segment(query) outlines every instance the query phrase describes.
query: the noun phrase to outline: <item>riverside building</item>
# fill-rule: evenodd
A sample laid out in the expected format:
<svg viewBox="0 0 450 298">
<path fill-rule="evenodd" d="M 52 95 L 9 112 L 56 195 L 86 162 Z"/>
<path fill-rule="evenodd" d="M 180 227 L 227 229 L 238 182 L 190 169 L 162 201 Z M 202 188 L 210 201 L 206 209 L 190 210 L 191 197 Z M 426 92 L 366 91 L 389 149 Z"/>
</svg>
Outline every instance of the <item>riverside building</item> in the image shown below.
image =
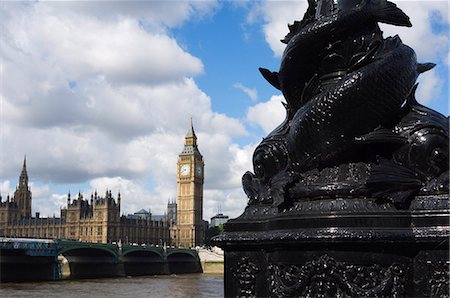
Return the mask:
<svg viewBox="0 0 450 298">
<path fill-rule="evenodd" d="M 0 236 L 7 237 L 17 237 L 55 239 L 70 239 L 91 242 L 108 243 L 115 242 L 147 244 L 164 244 L 191 247 L 202 244 L 204 240 L 204 232 L 202 219 L 203 199 L 203 159 L 197 148 L 197 139 L 191 122 L 191 127 L 185 139 L 184 151 L 179 155 L 178 170 L 178 203 L 173 201 L 168 202 L 166 215 L 153 218 L 151 212 L 137 212 L 132 216 L 120 215 L 121 197 L 119 192 L 115 198 L 109 189 L 103 196 L 95 192 L 86 198 L 80 192 L 75 196 L 67 194 L 67 205 L 60 209 L 60 217 L 41 217 L 37 211 L 34 218 L 31 213 L 32 195 L 31 190 L 28 184 L 28 176 L 25 158 L 19 179 L 19 183 L 12 197 L 8 195 L 5 201 L 0 195 Z"/>
</svg>

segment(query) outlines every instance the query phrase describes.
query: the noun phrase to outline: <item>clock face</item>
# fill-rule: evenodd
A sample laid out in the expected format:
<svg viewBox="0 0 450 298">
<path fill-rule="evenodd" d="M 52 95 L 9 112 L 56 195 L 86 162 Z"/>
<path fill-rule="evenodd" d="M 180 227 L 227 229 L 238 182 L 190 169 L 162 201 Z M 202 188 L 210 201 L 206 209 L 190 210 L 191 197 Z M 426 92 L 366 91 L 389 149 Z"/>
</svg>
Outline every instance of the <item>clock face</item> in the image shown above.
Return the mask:
<svg viewBox="0 0 450 298">
<path fill-rule="evenodd" d="M 189 165 L 185 164 L 186 165 L 182 165 L 180 169 L 180 174 L 184 176 L 188 175 L 190 171 L 190 169 Z"/>
<path fill-rule="evenodd" d="M 197 166 L 197 170 L 196 168 L 197 172 L 197 174 L 201 175 L 202 173 L 202 167 L 201 166 Z"/>
</svg>

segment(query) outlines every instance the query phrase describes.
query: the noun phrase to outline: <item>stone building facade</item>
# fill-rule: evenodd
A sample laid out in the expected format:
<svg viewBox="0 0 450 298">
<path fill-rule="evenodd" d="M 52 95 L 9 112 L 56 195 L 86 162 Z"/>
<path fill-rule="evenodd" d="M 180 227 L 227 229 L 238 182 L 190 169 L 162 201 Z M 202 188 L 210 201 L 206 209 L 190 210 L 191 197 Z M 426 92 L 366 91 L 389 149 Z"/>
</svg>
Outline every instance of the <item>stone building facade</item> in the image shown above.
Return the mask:
<svg viewBox="0 0 450 298">
<path fill-rule="evenodd" d="M 187 247 L 201 246 L 204 242 L 205 234 L 203 219 L 203 194 L 204 172 L 204 163 L 203 158 L 197 146 L 197 138 L 191 120 L 191 126 L 185 137 L 184 147 L 178 158 L 177 169 L 177 211 L 176 220 L 177 224 L 173 228 L 171 232 L 172 242 L 178 246 Z"/>
<path fill-rule="evenodd" d="M 22 171 L 13 197 L 7 197 L 4 202 L 0 195 L 0 236 L 7 237 L 20 237 L 54 239 L 70 239 L 91 242 L 108 243 L 115 242 L 147 244 L 170 244 L 170 229 L 171 223 L 169 219 L 161 220 L 152 220 L 151 215 L 147 219 L 137 218 L 129 218 L 120 215 L 120 205 L 121 201 L 120 192 L 115 199 L 109 190 L 102 197 L 95 192 L 87 200 L 80 192 L 74 199 L 68 194 L 66 207 L 60 210 L 61 218 L 52 217 L 46 218 L 40 217 L 39 212 L 32 218 L 31 209 L 32 194 L 28 184 L 28 176 L 26 168 L 26 160 L 24 160 Z"/>
<path fill-rule="evenodd" d="M 13 197 L 7 197 L 4 202 L 0 195 L 0 236 L 9 237 L 21 237 L 55 239 L 70 239 L 91 242 L 109 243 L 114 242 L 148 244 L 165 244 L 186 247 L 194 247 L 204 243 L 203 200 L 204 166 L 203 158 L 197 146 L 197 139 L 191 120 L 191 126 L 186 136 L 183 151 L 178 157 L 177 170 L 177 184 L 178 192 L 177 201 L 168 201 L 166 216 L 157 220 L 153 219 L 150 212 L 144 216 L 120 216 L 121 197 L 119 193 L 115 199 L 110 191 L 106 191 L 105 195 L 101 196 L 95 192 L 87 199 L 80 193 L 73 198 L 69 192 L 67 199 L 67 206 L 60 210 L 61 217 L 42 218 L 38 213 L 32 218 L 31 210 L 32 194 L 29 186 L 25 158 L 19 182 Z"/>
</svg>

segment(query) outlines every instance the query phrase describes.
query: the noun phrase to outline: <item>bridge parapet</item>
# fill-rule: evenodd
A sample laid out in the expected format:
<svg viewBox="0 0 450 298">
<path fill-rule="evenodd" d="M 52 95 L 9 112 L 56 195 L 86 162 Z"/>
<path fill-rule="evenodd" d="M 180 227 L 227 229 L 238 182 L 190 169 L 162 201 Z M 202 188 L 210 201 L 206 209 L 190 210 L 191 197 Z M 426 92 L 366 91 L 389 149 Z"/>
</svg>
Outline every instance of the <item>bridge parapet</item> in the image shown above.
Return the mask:
<svg viewBox="0 0 450 298">
<path fill-rule="evenodd" d="M 59 279 L 60 273 L 57 258 L 60 247 L 60 242 L 56 240 L 30 239 L 24 238 L 0 238 L 0 281 L 27 281 L 50 280 Z"/>
<path fill-rule="evenodd" d="M 158 254 L 161 258 L 165 258 L 165 253 L 163 248 L 154 246 L 130 245 L 123 245 L 121 249 L 120 255 L 123 256 L 135 252 L 152 252 Z"/>
<path fill-rule="evenodd" d="M 64 255 L 66 252 L 77 249 L 98 249 L 106 251 L 112 254 L 116 257 L 120 256 L 119 255 L 119 251 L 118 246 L 114 244 L 98 243 L 82 242 L 74 240 L 61 240 L 61 249 L 59 253 Z"/>
<path fill-rule="evenodd" d="M 187 254 L 194 258 L 195 259 L 200 261 L 199 256 L 197 251 L 192 249 L 182 248 L 168 248 L 166 251 L 166 253 L 167 257 L 174 254 Z"/>
<path fill-rule="evenodd" d="M 124 245 L 82 242 L 71 240 L 52 240 L 17 238 L 0 238 L 0 281 L 40 280 L 55 280 L 63 278 L 63 268 L 67 268 L 68 272 L 67 277 L 74 279 L 83 278 L 114 277 L 128 275 L 133 276 L 144 275 L 183 273 L 193 273 L 202 272 L 199 255 L 196 250 L 181 248 L 164 248 L 155 246 L 133 245 Z"/>
<path fill-rule="evenodd" d="M 0 250 L 21 250 L 25 251 L 25 254 L 29 256 L 57 256 L 59 252 L 61 245 L 61 240 L 39 239 L 17 238 L 8 238 L 0 237 Z"/>
</svg>

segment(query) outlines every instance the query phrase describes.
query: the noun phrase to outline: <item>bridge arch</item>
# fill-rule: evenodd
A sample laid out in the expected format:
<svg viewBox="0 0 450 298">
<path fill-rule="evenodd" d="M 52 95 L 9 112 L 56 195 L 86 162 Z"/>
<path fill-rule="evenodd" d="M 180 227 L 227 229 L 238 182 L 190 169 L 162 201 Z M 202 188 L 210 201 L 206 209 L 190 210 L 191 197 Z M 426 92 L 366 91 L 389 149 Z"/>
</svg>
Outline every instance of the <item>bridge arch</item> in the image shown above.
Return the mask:
<svg viewBox="0 0 450 298">
<path fill-rule="evenodd" d="M 138 247 L 140 246 L 133 247 L 133 246 L 129 248 L 125 247 L 124 247 L 122 251 L 122 255 L 120 256 L 126 256 L 135 255 L 136 253 L 140 253 L 152 255 L 156 255 L 163 259 L 164 259 L 164 252 L 162 249 L 151 247 Z"/>
<path fill-rule="evenodd" d="M 172 274 L 185 273 L 201 273 L 202 270 L 199 258 L 197 253 L 193 251 L 189 250 L 176 249 L 167 253 L 167 260 L 169 268 L 169 272 Z"/>
<path fill-rule="evenodd" d="M 70 270 L 69 278 L 78 279 L 85 278 L 112 277 L 119 276 L 117 262 L 118 264 L 118 254 L 113 250 L 108 247 L 97 245 L 82 244 L 71 246 L 63 245 L 59 255 L 63 257 L 67 260 Z"/>
<path fill-rule="evenodd" d="M 151 248 L 133 247 L 134 248 L 129 248 L 123 251 L 119 259 L 123 264 L 124 271 L 125 275 L 132 276 L 146 275 L 167 274 L 168 270 L 167 264 L 165 260 L 163 250 L 155 248 Z"/>
<path fill-rule="evenodd" d="M 61 250 L 59 254 L 62 255 L 67 258 L 69 255 L 69 257 L 76 256 L 91 256 L 108 257 L 117 258 L 117 253 L 106 248 L 96 247 L 75 247 L 73 248 L 65 248 Z"/>
</svg>

